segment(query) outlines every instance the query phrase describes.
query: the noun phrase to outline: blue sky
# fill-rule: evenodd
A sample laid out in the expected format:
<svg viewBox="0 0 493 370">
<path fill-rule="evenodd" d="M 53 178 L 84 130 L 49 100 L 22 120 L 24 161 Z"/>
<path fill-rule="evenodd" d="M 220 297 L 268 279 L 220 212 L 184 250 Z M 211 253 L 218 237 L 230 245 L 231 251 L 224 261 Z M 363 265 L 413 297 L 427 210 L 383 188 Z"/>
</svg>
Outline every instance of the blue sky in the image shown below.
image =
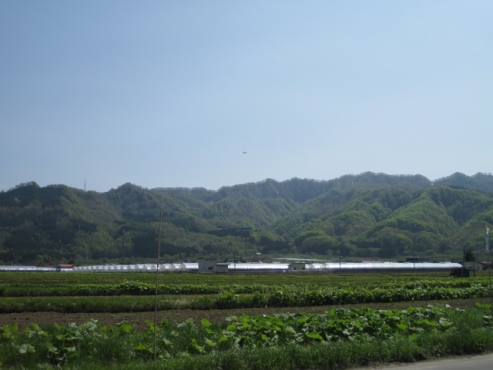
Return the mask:
<svg viewBox="0 0 493 370">
<path fill-rule="evenodd" d="M 294 177 L 325 180 L 368 171 L 392 174 L 421 174 L 433 180 L 459 172 L 469 175 L 491 172 L 493 148 L 493 1 L 367 1 L 91 1 L 33 1 L 1 0 L 0 11 L 0 191 L 33 180 L 41 186 L 60 184 L 82 189 L 104 192 L 128 182 L 145 187 L 202 187 L 213 189 L 272 178 L 281 182 Z"/>
</svg>

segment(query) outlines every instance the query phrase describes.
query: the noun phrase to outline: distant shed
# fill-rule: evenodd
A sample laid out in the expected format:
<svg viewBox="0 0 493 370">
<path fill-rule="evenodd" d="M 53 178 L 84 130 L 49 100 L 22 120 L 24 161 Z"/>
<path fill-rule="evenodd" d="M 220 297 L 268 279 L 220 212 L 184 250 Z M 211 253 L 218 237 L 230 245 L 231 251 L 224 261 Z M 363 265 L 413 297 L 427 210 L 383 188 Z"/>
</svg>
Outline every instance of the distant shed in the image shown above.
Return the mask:
<svg viewBox="0 0 493 370">
<path fill-rule="evenodd" d="M 208 258 L 198 259 L 198 272 L 214 272 L 214 268 L 217 262 L 217 260 L 215 259 Z"/>
<path fill-rule="evenodd" d="M 216 263 L 214 267 L 214 272 L 219 273 L 227 273 L 229 270 L 229 264 L 227 263 Z"/>
<path fill-rule="evenodd" d="M 229 270 L 229 263 L 218 263 L 216 259 L 200 259 L 198 263 L 198 271 L 201 272 L 210 272 L 223 273 L 227 273 Z"/>
<path fill-rule="evenodd" d="M 304 262 L 294 262 L 289 265 L 289 271 L 302 271 L 306 270 L 306 263 Z"/>
</svg>

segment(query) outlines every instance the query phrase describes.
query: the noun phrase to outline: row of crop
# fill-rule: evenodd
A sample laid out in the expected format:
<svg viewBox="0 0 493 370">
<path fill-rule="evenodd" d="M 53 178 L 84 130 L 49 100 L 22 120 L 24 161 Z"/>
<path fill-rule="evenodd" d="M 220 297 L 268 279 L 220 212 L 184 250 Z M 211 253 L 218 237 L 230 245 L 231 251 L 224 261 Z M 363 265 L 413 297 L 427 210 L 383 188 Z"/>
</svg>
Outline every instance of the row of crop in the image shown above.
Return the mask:
<svg viewBox="0 0 493 370">
<path fill-rule="evenodd" d="M 106 296 L 129 295 L 150 295 L 155 294 L 156 289 L 154 284 L 136 281 L 125 281 L 118 284 L 80 284 L 73 286 L 55 288 L 42 286 L 16 287 L 0 286 L 0 296 L 14 297 L 55 296 Z M 329 286 L 333 289 L 345 289 L 353 285 L 341 283 L 337 285 L 321 284 L 285 284 L 281 285 L 249 284 L 242 285 L 238 284 L 223 285 L 209 284 L 158 284 L 158 295 L 195 295 L 218 294 L 226 290 L 239 294 L 270 293 L 280 290 L 304 291 L 322 289 Z M 411 290 L 416 289 L 453 288 L 468 288 L 478 285 L 487 286 L 488 282 L 484 279 L 471 280 L 461 279 L 448 279 L 446 280 L 423 280 L 360 285 L 363 289 L 406 289 Z"/>
<path fill-rule="evenodd" d="M 150 295 L 155 294 L 156 288 L 154 284 L 136 281 L 125 281 L 118 284 L 79 284 L 72 286 L 59 287 L 55 288 L 42 286 L 16 287 L 0 286 L 0 296 L 9 297 L 26 297 L 87 296 L 107 296 L 130 295 Z M 236 284 L 229 285 L 199 284 L 158 284 L 158 294 L 163 295 L 180 295 L 217 294 L 225 290 L 231 290 L 238 294 L 251 294 L 257 292 L 265 293 L 273 291 L 281 286 L 257 284 L 242 285 Z"/>
<path fill-rule="evenodd" d="M 314 340 L 332 342 L 342 340 L 372 341 L 374 338 L 387 339 L 395 335 L 409 335 L 426 330 L 445 331 L 453 325 L 448 318 L 450 308 L 446 306 L 442 307 L 430 306 L 422 308 L 410 308 L 406 310 L 376 310 L 368 308 L 362 309 L 333 309 L 323 314 L 291 313 L 272 315 L 230 317 L 226 320 L 230 322 L 228 326 L 220 331 L 209 330 L 213 325 L 207 320 L 202 320 L 201 324 L 207 329 L 208 339 L 214 343 L 213 348 L 225 342 L 229 342 L 237 347 L 246 346 L 255 348 L 261 346 L 272 346 L 281 343 L 285 344 L 298 343 L 306 344 Z"/>
<path fill-rule="evenodd" d="M 237 294 L 270 293 L 281 286 L 257 284 L 242 285 L 234 284 L 226 286 L 222 285 L 202 284 L 160 284 L 158 287 L 158 295 L 193 295 L 218 294 L 226 290 L 232 291 Z M 145 283 L 130 281 L 126 281 L 117 285 L 77 285 L 75 288 L 78 296 L 92 296 L 129 295 L 144 295 L 155 294 L 156 290 L 155 285 Z M 299 284 L 292 287 L 299 287 Z"/>
<path fill-rule="evenodd" d="M 486 288 L 489 284 L 485 281 L 459 281 L 450 280 L 446 281 L 423 281 L 399 283 L 389 283 L 374 285 L 369 285 L 353 288 L 349 286 L 337 286 L 333 287 L 316 285 L 309 286 L 304 284 L 278 285 L 264 285 L 260 284 L 219 286 L 217 285 L 158 285 L 158 295 L 196 295 L 219 294 L 226 291 L 236 294 L 274 293 L 279 291 L 286 292 L 291 292 L 297 295 L 315 291 L 334 291 L 336 295 L 338 290 L 346 293 L 354 289 L 358 291 L 390 291 L 399 290 L 403 292 L 417 290 L 423 291 L 428 290 L 433 291 L 437 289 L 453 289 Z M 152 284 L 127 281 L 121 284 L 104 286 L 98 285 L 80 285 L 76 287 L 77 296 L 96 296 L 127 295 L 144 295 L 155 294 L 156 290 Z"/>
<path fill-rule="evenodd" d="M 257 307 L 282 307 L 336 305 L 370 303 L 382 303 L 416 301 L 461 299 L 478 298 L 486 297 L 491 293 L 487 287 L 478 284 L 468 288 L 439 288 L 425 289 L 421 288 L 411 289 L 398 288 L 388 289 L 347 288 L 343 289 L 322 289 L 311 291 L 278 290 L 270 294 L 240 295 L 225 291 L 213 299 L 206 297 L 202 297 L 202 301 L 197 300 L 193 302 L 200 308 L 217 308 L 221 309 L 228 308 Z"/>
<path fill-rule="evenodd" d="M 158 296 L 157 305 L 158 310 L 183 309 L 221 309 L 275 307 L 292 307 L 315 306 L 373 303 L 380 303 L 481 298 L 486 297 L 491 293 L 487 287 L 477 284 L 468 288 L 435 288 L 425 289 L 421 288 L 411 289 L 400 288 L 388 289 L 369 289 L 361 287 L 341 289 L 323 289 L 311 290 L 279 289 L 270 293 L 237 294 L 231 291 L 224 291 L 215 295 Z M 156 302 L 153 296 L 148 295 L 137 297 L 131 296 L 107 296 L 97 297 L 91 296 L 83 297 L 10 297 L 0 300 L 0 313 L 53 311 L 70 313 L 85 312 L 134 312 L 153 311 Z"/>
<path fill-rule="evenodd" d="M 99 327 L 97 321 L 93 320 L 81 325 L 54 326 L 44 329 L 34 324 L 21 333 L 15 324 L 0 327 L 0 366 L 8 368 L 16 366 L 25 368 L 55 366 L 67 366 L 75 362 L 124 363 L 151 360 L 155 353 L 159 359 L 179 358 L 216 352 L 298 345 L 308 345 L 346 341 L 364 343 L 378 340 L 383 341 L 400 336 L 408 338 L 425 333 L 440 333 L 457 330 L 454 322 L 457 318 L 456 312 L 446 306 L 440 307 L 429 306 L 425 308 L 410 308 L 406 310 L 393 310 L 389 311 L 366 309 L 353 310 L 341 309 L 334 309 L 322 314 L 312 314 L 302 313 L 271 315 L 230 317 L 224 324 L 215 325 L 204 318 L 198 326 L 190 320 L 180 324 L 172 324 L 164 322 L 157 326 L 149 322 L 149 330 L 145 332 L 135 332 L 130 324 L 122 323 L 115 326 Z M 491 317 L 481 318 L 472 310 L 466 315 L 475 316 L 468 322 L 473 322 L 476 327 L 491 325 Z"/>
<path fill-rule="evenodd" d="M 408 301 L 457 299 L 486 297 L 489 292 L 488 288 L 482 285 L 478 284 L 467 288 L 444 288 L 440 287 L 430 288 L 417 288 L 413 289 L 401 288 L 388 289 L 382 288 L 372 289 L 362 288 L 338 290 L 333 290 L 325 289 L 299 294 L 295 299 L 300 300 L 301 304 L 311 306 L 322 305 L 345 304 L 368 303 L 382 303 Z M 281 304 L 286 304 L 283 293 L 280 300 Z M 270 303 L 274 305 L 275 301 Z M 279 295 L 276 292 L 275 296 Z"/>
</svg>

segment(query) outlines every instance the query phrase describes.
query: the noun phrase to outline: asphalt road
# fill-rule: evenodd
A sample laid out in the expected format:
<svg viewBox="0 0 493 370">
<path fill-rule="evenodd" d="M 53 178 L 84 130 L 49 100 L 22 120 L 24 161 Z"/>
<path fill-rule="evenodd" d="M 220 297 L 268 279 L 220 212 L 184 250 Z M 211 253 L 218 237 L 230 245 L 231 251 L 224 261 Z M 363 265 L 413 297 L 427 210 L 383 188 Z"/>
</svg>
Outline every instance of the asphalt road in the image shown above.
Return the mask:
<svg viewBox="0 0 493 370">
<path fill-rule="evenodd" d="M 354 369 L 352 370 L 367 370 L 371 369 L 392 370 L 470 370 L 493 370 L 493 354 L 485 354 L 487 355 L 482 355 L 467 357 L 460 357 L 426 361 L 410 364 L 396 364 L 385 366 L 370 367 Z"/>
</svg>

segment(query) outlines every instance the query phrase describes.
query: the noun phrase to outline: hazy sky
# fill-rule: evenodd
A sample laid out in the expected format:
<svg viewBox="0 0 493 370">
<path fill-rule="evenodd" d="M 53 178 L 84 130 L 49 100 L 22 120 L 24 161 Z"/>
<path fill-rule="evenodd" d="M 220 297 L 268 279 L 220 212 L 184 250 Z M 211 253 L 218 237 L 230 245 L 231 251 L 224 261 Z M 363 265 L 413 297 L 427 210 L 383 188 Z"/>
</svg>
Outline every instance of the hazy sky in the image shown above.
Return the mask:
<svg viewBox="0 0 493 370">
<path fill-rule="evenodd" d="M 145 187 L 203 187 L 211 189 L 272 178 L 281 181 L 295 177 L 323 180 L 370 171 L 391 174 L 421 174 L 433 180 L 459 172 L 469 175 L 493 170 L 493 0 L 334 1 L 125 1 L 119 0 L 37 1 L 0 0 L 0 191 L 31 180 L 42 186 L 59 183 L 82 189 L 104 192 L 128 182 Z"/>
</svg>

